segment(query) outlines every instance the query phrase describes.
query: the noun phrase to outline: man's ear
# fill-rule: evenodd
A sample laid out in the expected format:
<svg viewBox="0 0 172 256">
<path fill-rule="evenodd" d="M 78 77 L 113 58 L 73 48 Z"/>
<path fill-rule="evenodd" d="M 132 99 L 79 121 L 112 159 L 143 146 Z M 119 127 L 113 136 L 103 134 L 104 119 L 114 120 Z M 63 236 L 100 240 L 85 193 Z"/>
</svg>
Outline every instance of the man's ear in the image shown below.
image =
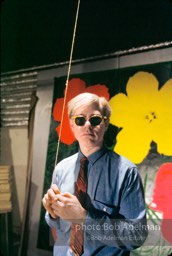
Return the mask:
<svg viewBox="0 0 172 256">
<path fill-rule="evenodd" d="M 74 123 L 70 118 L 69 120 L 69 124 L 71 128 L 72 129 L 73 129 Z"/>
<path fill-rule="evenodd" d="M 107 131 L 109 124 L 110 120 L 109 117 L 106 121 L 105 119 L 105 131 Z"/>
<path fill-rule="evenodd" d="M 108 129 L 108 126 L 105 126 L 105 133 Z"/>
</svg>

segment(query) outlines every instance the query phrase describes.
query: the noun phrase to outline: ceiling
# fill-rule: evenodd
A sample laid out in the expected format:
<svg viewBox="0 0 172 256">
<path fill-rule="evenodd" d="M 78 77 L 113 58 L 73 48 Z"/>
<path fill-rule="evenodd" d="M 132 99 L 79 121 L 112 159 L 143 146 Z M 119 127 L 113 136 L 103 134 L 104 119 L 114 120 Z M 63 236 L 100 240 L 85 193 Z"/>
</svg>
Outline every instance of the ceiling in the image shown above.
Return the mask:
<svg viewBox="0 0 172 256">
<path fill-rule="evenodd" d="M 72 0 L 4 0 L 1 4 L 1 72 L 11 71 L 67 61 L 69 60 L 73 31 L 78 0 Z M 81 0 L 73 55 L 73 59 L 85 58 L 110 53 L 121 50 L 125 50 L 136 47 L 160 43 L 167 41 L 172 41 L 172 0 L 116 0 Z"/>
</svg>

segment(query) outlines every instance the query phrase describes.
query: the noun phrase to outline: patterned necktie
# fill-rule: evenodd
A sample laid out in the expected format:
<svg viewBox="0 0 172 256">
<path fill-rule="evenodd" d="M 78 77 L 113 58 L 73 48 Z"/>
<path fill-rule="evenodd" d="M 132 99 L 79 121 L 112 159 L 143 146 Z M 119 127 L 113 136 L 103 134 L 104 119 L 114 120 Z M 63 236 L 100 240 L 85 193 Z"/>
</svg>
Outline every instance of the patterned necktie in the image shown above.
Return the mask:
<svg viewBox="0 0 172 256">
<path fill-rule="evenodd" d="M 87 168 L 88 160 L 86 157 L 82 157 L 80 161 L 80 169 L 77 180 L 75 184 L 75 194 L 78 199 L 83 207 L 84 207 L 85 202 L 86 198 L 87 184 Z M 78 256 L 82 255 L 83 251 L 83 234 L 82 225 L 73 223 L 71 227 L 70 244 L 71 247 L 74 253 L 74 255 Z"/>
</svg>

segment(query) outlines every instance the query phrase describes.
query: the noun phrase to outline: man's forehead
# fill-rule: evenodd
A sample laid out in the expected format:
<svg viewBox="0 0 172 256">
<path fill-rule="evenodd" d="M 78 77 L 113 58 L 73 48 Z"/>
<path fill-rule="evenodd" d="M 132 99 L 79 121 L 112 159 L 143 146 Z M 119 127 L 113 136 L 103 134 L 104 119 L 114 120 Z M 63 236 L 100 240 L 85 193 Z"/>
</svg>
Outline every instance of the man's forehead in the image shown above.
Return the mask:
<svg viewBox="0 0 172 256">
<path fill-rule="evenodd" d="M 73 113 L 77 112 L 80 111 L 78 112 L 89 111 L 94 111 L 101 112 L 101 110 L 98 104 L 96 103 L 93 103 L 89 104 L 85 104 L 77 107 L 73 109 Z"/>
</svg>

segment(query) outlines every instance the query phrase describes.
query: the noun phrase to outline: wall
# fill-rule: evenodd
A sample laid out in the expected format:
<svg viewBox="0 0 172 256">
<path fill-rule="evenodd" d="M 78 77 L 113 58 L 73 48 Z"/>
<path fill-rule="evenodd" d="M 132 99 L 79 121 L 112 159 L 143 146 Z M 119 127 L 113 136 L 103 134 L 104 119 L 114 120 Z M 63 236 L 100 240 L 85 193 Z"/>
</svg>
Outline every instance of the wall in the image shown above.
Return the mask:
<svg viewBox="0 0 172 256">
<path fill-rule="evenodd" d="M 12 193 L 13 211 L 13 228 L 15 233 L 20 234 L 21 230 L 21 226 L 23 218 L 24 205 L 25 199 L 26 177 L 27 171 L 28 149 L 28 132 L 27 128 L 7 128 L 3 127 L 5 128 L 1 128 L 1 144 L 0 165 L 9 165 L 12 167 L 13 177 Z"/>
</svg>

